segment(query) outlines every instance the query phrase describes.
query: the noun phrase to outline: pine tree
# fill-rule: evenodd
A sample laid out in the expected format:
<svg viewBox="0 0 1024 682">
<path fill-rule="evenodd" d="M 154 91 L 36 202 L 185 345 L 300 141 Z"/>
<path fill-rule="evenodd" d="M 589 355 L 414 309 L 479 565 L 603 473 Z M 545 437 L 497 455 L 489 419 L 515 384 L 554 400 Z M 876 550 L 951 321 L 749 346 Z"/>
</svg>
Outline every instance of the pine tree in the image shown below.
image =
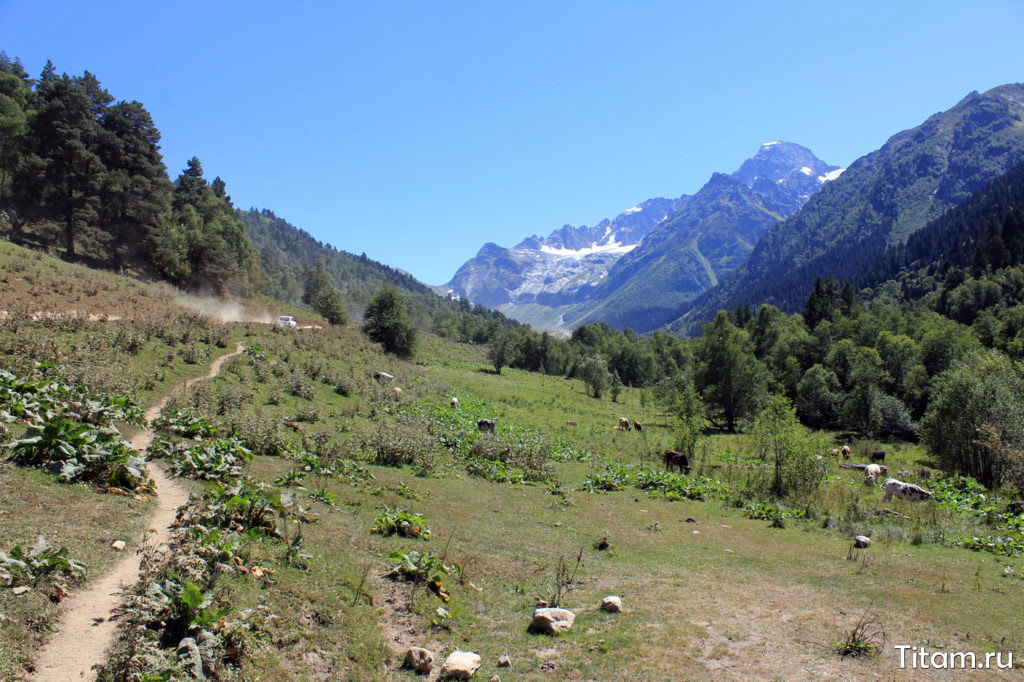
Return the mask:
<svg viewBox="0 0 1024 682">
<path fill-rule="evenodd" d="M 104 153 L 104 162 L 107 168 L 102 194 L 100 221 L 103 229 L 114 237 L 116 245 L 113 255 L 115 265 L 139 261 L 143 253 L 149 251 L 157 234 L 164 229 L 164 217 L 169 211 L 172 186 L 168 179 L 159 149 L 160 134 L 146 109 L 139 102 L 120 102 L 104 112 L 103 125 L 113 136 L 114 143 Z"/>
<path fill-rule="evenodd" d="M 314 310 L 320 314 L 332 325 L 343 325 L 347 323 L 348 317 L 340 291 L 333 284 L 329 284 L 321 288 L 317 294 L 313 304 Z"/>
<path fill-rule="evenodd" d="M 333 281 L 327 270 L 323 258 L 318 258 L 314 266 L 307 271 L 302 298 L 303 302 L 309 305 L 313 305 L 321 291 L 325 288 L 333 285 Z"/>
<path fill-rule="evenodd" d="M 371 301 L 365 310 L 363 330 L 370 339 L 382 344 L 385 350 L 401 357 L 409 357 L 413 354 L 417 338 L 417 329 L 408 318 L 405 301 L 399 293 L 389 286 L 385 286 Z"/>
<path fill-rule="evenodd" d="M 102 250 L 105 235 L 89 234 L 90 228 L 96 225 L 103 177 L 106 170 L 98 153 L 103 132 L 92 111 L 102 98 L 95 92 L 90 93 L 83 85 L 65 74 L 58 78 L 52 74 L 52 65 L 49 61 L 37 89 L 40 105 L 32 124 L 31 134 L 35 143 L 34 194 L 39 209 L 61 216 L 63 245 L 68 258 L 76 258 L 78 241 L 87 239 L 91 251 Z"/>
</svg>

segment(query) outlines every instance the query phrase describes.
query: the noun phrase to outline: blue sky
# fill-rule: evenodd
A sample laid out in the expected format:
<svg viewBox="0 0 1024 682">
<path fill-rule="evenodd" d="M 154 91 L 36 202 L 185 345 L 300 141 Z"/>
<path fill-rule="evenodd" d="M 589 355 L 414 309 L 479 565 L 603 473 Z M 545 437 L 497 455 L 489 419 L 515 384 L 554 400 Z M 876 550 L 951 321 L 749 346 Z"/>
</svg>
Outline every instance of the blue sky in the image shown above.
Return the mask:
<svg viewBox="0 0 1024 682">
<path fill-rule="evenodd" d="M 163 133 L 163 154 L 173 179 L 193 155 L 200 157 L 208 178 L 222 176 L 238 208 L 268 208 L 321 240 L 409 271 L 428 284 L 444 283 L 486 240 L 510 246 L 532 233 L 546 234 L 564 224 L 593 224 L 650 197 L 693 193 L 716 171 L 732 172 L 765 141 L 780 139 L 804 144 L 830 164 L 845 165 L 880 146 L 889 136 L 957 103 L 968 92 L 1024 80 L 1024 4 L 1018 1 L 780 2 L 437 2 L 52 2 L 0 0 L 0 49 L 21 60 L 34 77 L 51 58 L 60 72 L 92 71 L 115 98 L 142 101 Z"/>
</svg>

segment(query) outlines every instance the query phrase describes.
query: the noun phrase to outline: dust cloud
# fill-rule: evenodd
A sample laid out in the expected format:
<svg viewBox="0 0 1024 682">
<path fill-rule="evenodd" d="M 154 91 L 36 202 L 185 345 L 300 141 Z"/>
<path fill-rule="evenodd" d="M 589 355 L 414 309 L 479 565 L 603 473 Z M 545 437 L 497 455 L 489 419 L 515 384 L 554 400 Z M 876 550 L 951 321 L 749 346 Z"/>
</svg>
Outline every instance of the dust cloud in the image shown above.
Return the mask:
<svg viewBox="0 0 1024 682">
<path fill-rule="evenodd" d="M 274 322 L 277 316 L 261 307 L 248 307 L 238 301 L 230 301 L 208 296 L 180 295 L 174 300 L 178 304 L 197 311 L 226 323 L 231 322 L 252 322 L 270 324 Z"/>
</svg>

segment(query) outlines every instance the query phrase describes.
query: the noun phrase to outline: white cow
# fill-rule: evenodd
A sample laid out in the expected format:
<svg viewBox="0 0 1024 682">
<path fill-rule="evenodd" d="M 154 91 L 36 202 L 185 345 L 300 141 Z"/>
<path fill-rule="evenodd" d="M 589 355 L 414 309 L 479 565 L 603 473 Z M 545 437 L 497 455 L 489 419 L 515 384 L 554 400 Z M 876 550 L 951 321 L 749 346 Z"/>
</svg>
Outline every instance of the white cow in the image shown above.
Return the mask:
<svg viewBox="0 0 1024 682">
<path fill-rule="evenodd" d="M 453 408 L 457 408 L 459 404 L 459 401 L 457 397 L 451 397 L 450 402 L 451 407 Z"/>
<path fill-rule="evenodd" d="M 876 464 L 869 464 L 865 469 L 865 482 L 871 485 L 875 485 L 879 476 L 880 476 L 882 472 L 880 466 Z"/>
<path fill-rule="evenodd" d="M 888 478 L 884 484 L 885 493 L 882 501 L 889 501 L 894 495 L 898 498 L 913 501 L 922 501 L 931 497 L 932 493 L 914 484 L 907 483 L 894 478 Z"/>
</svg>

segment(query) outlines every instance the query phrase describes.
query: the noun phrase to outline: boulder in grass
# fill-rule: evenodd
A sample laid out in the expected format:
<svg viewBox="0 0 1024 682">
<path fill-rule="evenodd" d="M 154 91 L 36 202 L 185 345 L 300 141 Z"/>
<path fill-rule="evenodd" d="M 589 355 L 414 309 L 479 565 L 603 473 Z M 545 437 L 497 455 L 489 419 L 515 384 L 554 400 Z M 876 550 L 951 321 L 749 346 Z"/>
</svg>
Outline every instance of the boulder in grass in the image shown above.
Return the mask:
<svg viewBox="0 0 1024 682">
<path fill-rule="evenodd" d="M 477 670 L 481 667 L 482 661 L 481 656 L 473 652 L 461 651 L 455 651 L 448 656 L 443 665 L 440 672 L 440 678 L 459 679 L 466 680 L 471 678 Z"/>
<path fill-rule="evenodd" d="M 123 551 L 126 547 L 126 542 L 122 540 L 118 540 L 112 543 L 111 548 L 117 551 Z"/>
<path fill-rule="evenodd" d="M 537 608 L 534 612 L 531 626 L 533 630 L 551 634 L 569 631 L 574 624 L 575 614 L 571 610 L 553 607 L 546 608 Z"/>
<path fill-rule="evenodd" d="M 418 673 L 430 673 L 434 657 L 431 651 L 427 649 L 419 647 L 410 647 L 405 656 L 404 663 L 404 667 L 409 668 Z"/>
<path fill-rule="evenodd" d="M 503 653 L 499 658 L 498 663 L 497 662 L 498 667 L 512 667 L 512 663 L 510 657 L 507 653 Z"/>
<path fill-rule="evenodd" d="M 616 613 L 622 611 L 622 602 L 620 597 L 612 595 L 604 598 L 601 605 L 601 609 L 607 612 Z"/>
</svg>

